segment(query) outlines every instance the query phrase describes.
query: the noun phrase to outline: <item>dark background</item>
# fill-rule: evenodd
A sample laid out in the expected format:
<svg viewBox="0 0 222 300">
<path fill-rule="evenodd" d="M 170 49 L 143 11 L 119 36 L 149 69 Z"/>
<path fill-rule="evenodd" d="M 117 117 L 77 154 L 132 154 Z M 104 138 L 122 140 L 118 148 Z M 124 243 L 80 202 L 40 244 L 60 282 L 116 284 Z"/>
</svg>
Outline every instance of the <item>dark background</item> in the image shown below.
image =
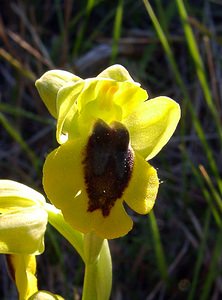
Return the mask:
<svg viewBox="0 0 222 300">
<path fill-rule="evenodd" d="M 119 63 L 125 66 L 136 81 L 140 82 L 149 94 L 149 98 L 164 95 L 171 97 L 181 105 L 182 117 L 178 129 L 166 147 L 151 162 L 158 170 L 159 177 L 162 182 L 154 210 L 149 216 L 133 215 L 135 227 L 127 236 L 110 242 L 113 261 L 113 281 L 112 300 L 150 299 L 207 299 L 218 300 L 222 298 L 221 281 L 222 213 L 221 146 L 222 142 L 221 123 L 222 87 L 221 83 L 222 45 L 222 2 L 218 0 L 204 1 L 184 1 L 189 18 L 183 23 L 176 1 L 152 0 L 150 3 L 172 52 L 166 51 L 157 33 L 149 11 L 142 1 L 123 0 L 115 1 L 104 0 L 92 1 L 64 1 L 54 0 L 12 1 L 0 0 L 0 177 L 19 181 L 43 192 L 41 183 L 42 167 L 46 155 L 57 146 L 55 139 L 55 122 L 48 113 L 37 92 L 34 83 L 46 70 L 57 68 L 70 71 L 84 78 L 95 76 L 105 68 L 114 63 Z M 83 264 L 73 249 L 52 227 L 48 226 L 46 237 L 46 250 L 38 259 L 38 270 L 39 288 L 60 294 L 67 299 L 80 299 L 84 268 Z M 12 281 L 7 277 L 3 254 L 0 260 L 0 298 L 8 300 L 17 298 Z M 183 25 L 188 26 L 192 29 L 194 40 L 186 36 Z"/>
</svg>

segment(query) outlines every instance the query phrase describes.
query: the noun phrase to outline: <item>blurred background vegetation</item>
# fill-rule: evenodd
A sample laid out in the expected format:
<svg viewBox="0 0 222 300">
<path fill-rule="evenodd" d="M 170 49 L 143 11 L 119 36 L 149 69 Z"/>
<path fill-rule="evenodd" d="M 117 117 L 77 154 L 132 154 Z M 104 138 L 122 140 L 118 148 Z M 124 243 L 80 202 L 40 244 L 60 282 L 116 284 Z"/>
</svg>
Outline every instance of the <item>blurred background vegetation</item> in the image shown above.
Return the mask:
<svg viewBox="0 0 222 300">
<path fill-rule="evenodd" d="M 208 299 L 217 300 L 222 299 L 222 166 L 221 152 L 222 136 L 222 2 L 218 0 L 154 0 L 150 1 L 130 0 L 63 0 L 16 0 L 0 0 L 0 177 L 16 180 L 42 191 L 41 179 L 42 165 L 48 152 L 56 147 L 55 134 L 55 122 L 46 110 L 34 86 L 34 81 L 49 69 L 58 68 L 70 71 L 84 78 L 96 75 L 105 68 L 114 63 L 119 63 L 125 66 L 136 81 L 141 82 L 143 88 L 147 89 L 150 98 L 161 95 L 167 95 L 180 103 L 182 110 L 182 118 L 179 127 L 170 142 L 151 163 L 157 167 L 161 185 L 154 211 L 148 216 L 132 215 L 135 224 L 133 230 L 125 237 L 110 241 L 114 272 L 112 300 L 155 299 Z M 38 259 L 38 269 L 39 287 L 62 295 L 67 299 L 80 299 L 83 276 L 83 264 L 70 246 L 54 229 L 49 226 L 46 237 L 46 251 Z M 3 255 L 0 261 L 0 298 L 8 300 L 17 298 L 12 282 L 7 278 Z"/>
</svg>

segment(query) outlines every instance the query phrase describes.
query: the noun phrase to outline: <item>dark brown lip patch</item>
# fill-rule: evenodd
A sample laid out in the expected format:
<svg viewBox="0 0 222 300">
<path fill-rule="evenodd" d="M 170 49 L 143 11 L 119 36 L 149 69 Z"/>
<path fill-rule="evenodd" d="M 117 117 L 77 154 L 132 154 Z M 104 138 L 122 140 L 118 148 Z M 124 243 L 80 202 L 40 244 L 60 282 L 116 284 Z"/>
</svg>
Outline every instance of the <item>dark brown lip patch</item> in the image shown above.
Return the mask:
<svg viewBox="0 0 222 300">
<path fill-rule="evenodd" d="M 84 155 L 85 156 L 83 161 L 84 167 L 84 173 L 86 188 L 89 200 L 88 203 L 88 211 L 92 212 L 98 209 L 101 209 L 103 216 L 106 217 L 110 214 L 110 210 L 114 205 L 116 200 L 121 197 L 125 189 L 128 185 L 132 172 L 134 160 L 133 152 L 129 145 L 129 134 L 125 126 L 118 122 L 112 123 L 110 127 L 103 120 L 98 120 L 95 124 L 91 135 L 89 138 Z"/>
</svg>

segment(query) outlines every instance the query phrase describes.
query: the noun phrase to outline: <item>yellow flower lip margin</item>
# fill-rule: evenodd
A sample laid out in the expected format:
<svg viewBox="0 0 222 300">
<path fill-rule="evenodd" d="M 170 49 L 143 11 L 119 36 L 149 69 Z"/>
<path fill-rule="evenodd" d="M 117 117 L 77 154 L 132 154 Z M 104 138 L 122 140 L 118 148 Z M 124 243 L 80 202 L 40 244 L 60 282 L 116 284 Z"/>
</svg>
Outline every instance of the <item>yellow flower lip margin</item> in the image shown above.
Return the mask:
<svg viewBox="0 0 222 300">
<path fill-rule="evenodd" d="M 147 94 L 138 83 L 135 83 L 125 68 L 119 65 L 115 65 L 106 69 L 96 77 L 84 80 L 80 79 L 74 83 L 69 82 L 59 89 L 55 100 L 57 107 L 57 140 L 62 145 L 49 154 L 44 165 L 43 174 L 43 185 L 46 193 L 51 202 L 62 211 L 67 222 L 76 229 L 84 233 L 92 231 L 104 238 L 115 238 L 126 234 L 132 227 L 132 220 L 127 214 L 123 206 L 123 201 L 127 203 L 132 209 L 141 214 L 147 214 L 152 208 L 155 202 L 159 185 L 157 171 L 145 161 L 154 157 L 169 140 L 176 128 L 180 118 L 180 107 L 175 101 L 167 97 L 162 96 L 147 100 Z M 84 152 L 94 124 L 99 119 L 103 120 L 108 125 L 116 121 L 122 123 L 127 129 L 130 135 L 130 143 L 135 157 L 132 175 L 128 185 L 121 198 L 117 199 L 108 217 L 103 217 L 99 209 L 92 212 L 88 212 L 88 198 L 83 166 Z M 60 139 L 63 134 L 67 136 L 64 140 Z"/>
<path fill-rule="evenodd" d="M 41 254 L 44 250 L 44 236 L 48 219 L 48 215 L 44 207 L 45 199 L 40 193 L 20 183 L 10 180 L 4 180 L 0 180 L 0 253 L 9 254 L 31 254 L 36 255 Z"/>
</svg>

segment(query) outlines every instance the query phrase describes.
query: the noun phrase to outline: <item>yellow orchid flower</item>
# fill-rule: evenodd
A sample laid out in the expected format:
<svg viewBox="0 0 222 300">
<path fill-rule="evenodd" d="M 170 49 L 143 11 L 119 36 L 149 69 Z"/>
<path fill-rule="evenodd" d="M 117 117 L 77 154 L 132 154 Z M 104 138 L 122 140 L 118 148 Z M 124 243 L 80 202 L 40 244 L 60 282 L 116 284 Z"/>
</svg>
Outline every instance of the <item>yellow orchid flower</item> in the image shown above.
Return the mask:
<svg viewBox="0 0 222 300">
<path fill-rule="evenodd" d="M 0 253 L 7 254 L 7 260 L 10 273 L 16 284 L 19 295 L 19 299 L 26 300 L 37 291 L 37 280 L 35 276 L 36 266 L 36 262 L 35 255 L 42 253 L 44 250 L 44 236 L 48 219 L 48 215 L 44 207 L 45 203 L 45 198 L 38 192 L 20 183 L 9 180 L 0 180 Z"/>
<path fill-rule="evenodd" d="M 36 255 L 42 253 L 44 250 L 44 235 L 48 219 L 47 213 L 44 207 L 45 199 L 43 195 L 21 183 L 9 180 L 0 180 L 0 253 L 9 254 L 32 254 Z"/>
<path fill-rule="evenodd" d="M 45 162 L 43 172 L 43 184 L 45 192 L 52 203 L 61 210 L 66 221 L 74 228 L 84 233 L 95 232 L 98 236 L 109 239 L 123 236 L 132 228 L 133 222 L 124 207 L 124 202 L 132 209 L 141 214 L 147 214 L 153 207 L 157 194 L 159 183 L 156 170 L 147 161 L 154 157 L 168 141 L 175 130 L 180 118 L 180 107 L 176 102 L 164 95 L 147 101 L 147 92 L 134 81 L 125 68 L 119 65 L 115 65 L 106 69 L 96 77 L 84 80 L 74 75 L 66 77 L 63 82 L 58 81 L 57 70 L 47 72 L 36 82 L 36 86 L 49 110 L 53 112 L 53 116 L 57 118 L 57 140 L 61 145 L 48 155 Z"/>
</svg>

